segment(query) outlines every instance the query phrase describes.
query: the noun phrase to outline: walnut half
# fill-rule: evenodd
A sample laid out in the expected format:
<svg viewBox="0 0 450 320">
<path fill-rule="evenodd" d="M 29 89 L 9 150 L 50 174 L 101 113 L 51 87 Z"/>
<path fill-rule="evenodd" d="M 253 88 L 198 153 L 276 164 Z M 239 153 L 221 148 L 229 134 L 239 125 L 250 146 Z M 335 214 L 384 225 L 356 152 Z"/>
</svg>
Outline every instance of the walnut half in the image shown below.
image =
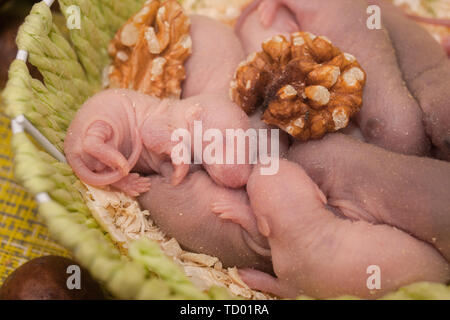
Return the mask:
<svg viewBox="0 0 450 320">
<path fill-rule="evenodd" d="M 264 122 L 278 127 L 298 139 L 305 141 L 320 138 L 328 132 L 334 132 L 347 126 L 350 118 L 354 116 L 360 109 L 362 105 L 362 96 L 366 75 L 354 56 L 342 52 L 332 45 L 331 41 L 325 37 L 314 35 L 308 32 L 296 32 L 291 35 L 290 39 L 280 35 L 272 37 L 262 44 L 262 51 L 254 53 L 238 66 L 230 91 L 231 99 L 249 114 L 261 106 L 265 109 L 262 118 Z"/>
<path fill-rule="evenodd" d="M 116 87 L 133 89 L 143 93 L 162 98 L 167 97 L 179 98 L 181 94 L 181 83 L 186 77 L 184 63 L 191 54 L 192 44 L 189 33 L 190 25 L 189 17 L 184 13 L 180 4 L 175 0 L 162 1 L 158 0 L 147 0 L 141 10 L 129 19 L 118 31 L 110 43 L 108 50 L 112 60 L 109 72 L 109 80 L 111 87 Z"/>
</svg>

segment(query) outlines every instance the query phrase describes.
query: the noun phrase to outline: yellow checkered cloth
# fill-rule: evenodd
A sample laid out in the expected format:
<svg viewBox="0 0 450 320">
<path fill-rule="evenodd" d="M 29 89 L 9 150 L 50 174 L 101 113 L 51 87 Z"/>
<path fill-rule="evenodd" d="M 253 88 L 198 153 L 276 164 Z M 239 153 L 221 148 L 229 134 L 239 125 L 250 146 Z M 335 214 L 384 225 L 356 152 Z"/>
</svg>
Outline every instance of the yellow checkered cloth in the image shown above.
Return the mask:
<svg viewBox="0 0 450 320">
<path fill-rule="evenodd" d="M 31 196 L 18 184 L 14 181 L 12 163 L 12 152 L 10 148 L 10 140 L 11 136 L 10 121 L 6 116 L 0 113 L 0 285 L 13 270 L 30 259 L 50 254 L 59 255 L 70 257 L 69 252 L 49 238 L 49 233 L 36 211 L 36 204 Z"/>
</svg>

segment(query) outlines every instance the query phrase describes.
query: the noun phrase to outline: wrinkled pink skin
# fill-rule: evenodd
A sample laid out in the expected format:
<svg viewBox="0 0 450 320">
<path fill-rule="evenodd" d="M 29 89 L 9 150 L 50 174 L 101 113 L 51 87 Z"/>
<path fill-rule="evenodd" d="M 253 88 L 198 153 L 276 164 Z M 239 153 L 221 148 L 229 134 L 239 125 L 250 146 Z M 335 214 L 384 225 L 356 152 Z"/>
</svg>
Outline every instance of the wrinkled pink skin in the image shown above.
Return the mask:
<svg viewBox="0 0 450 320">
<path fill-rule="evenodd" d="M 131 195 L 136 195 L 147 190 L 150 186 L 148 180 L 130 172 L 136 164 L 142 151 L 142 143 L 139 128 L 142 124 L 140 119 L 145 119 L 147 110 L 160 104 L 160 100 L 129 90 L 108 90 L 98 94 L 87 100 L 77 113 L 68 130 L 64 145 L 64 149 L 67 160 L 76 174 L 83 182 L 95 186 L 111 185 Z"/>
<path fill-rule="evenodd" d="M 179 185 L 174 186 L 170 183 L 171 167 L 166 164 L 161 167 L 161 175 L 153 175 L 149 177 L 152 187 L 149 191 L 141 195 L 138 199 L 142 207 L 148 210 L 152 219 L 168 236 L 176 238 L 185 250 L 212 255 L 219 258 L 225 267 L 253 267 L 270 273 L 272 270 L 267 240 L 258 232 L 253 214 L 249 204 L 247 195 L 244 189 L 231 189 L 220 187 L 202 170 L 193 170 Z"/>
<path fill-rule="evenodd" d="M 260 233 L 268 237 L 271 250 L 275 278 L 265 273 L 252 269 L 240 270 L 241 278 L 252 288 L 274 293 L 282 297 L 293 298 L 302 293 L 317 298 L 330 298 L 345 294 L 350 294 L 365 298 L 376 298 L 399 287 L 418 281 L 432 281 L 446 283 L 450 278 L 449 265 L 433 247 L 426 243 L 418 240 L 405 232 L 386 224 L 373 224 L 361 219 L 350 220 L 337 216 L 326 207 L 327 200 L 325 196 L 298 164 L 281 159 L 278 175 L 261 175 L 256 165 L 248 182 L 247 190 Z M 372 265 L 380 266 L 381 273 L 381 289 L 370 292 L 366 285 L 368 277 L 367 268 Z"/>
<path fill-rule="evenodd" d="M 156 156 L 162 156 L 161 163 L 171 156 L 172 150 L 179 142 L 170 140 L 174 129 L 186 129 L 191 135 L 192 156 L 201 159 L 202 155 L 198 151 L 202 152 L 210 142 L 204 142 L 200 151 L 194 149 L 194 121 L 201 121 L 204 134 L 209 129 L 217 129 L 222 133 L 224 150 L 226 145 L 226 129 L 241 129 L 245 131 L 250 127 L 249 119 L 243 111 L 228 98 L 220 94 L 203 94 L 180 100 L 172 101 L 170 105 L 152 111 L 151 115 L 144 122 L 141 131 L 143 141 L 147 151 Z M 244 164 L 237 164 L 237 139 L 234 138 L 234 164 L 225 164 L 227 152 L 223 152 L 223 164 L 208 164 L 203 160 L 203 167 L 217 184 L 233 188 L 238 188 L 245 185 L 251 171 L 251 166 L 248 161 Z M 189 170 L 189 164 L 181 164 L 176 166 L 172 182 L 175 185 L 181 182 Z M 245 153 L 248 160 L 248 145 L 247 143 Z"/>
<path fill-rule="evenodd" d="M 204 94 L 181 100 L 160 100 L 129 90 L 107 90 L 96 95 L 87 101 L 78 112 L 69 128 L 64 147 L 68 162 L 82 181 L 94 186 L 111 185 L 132 196 L 147 191 L 150 186 L 148 180 L 136 174 L 129 174 L 132 170 L 144 174 L 159 172 L 161 164 L 171 159 L 172 148 L 179 142 L 171 142 L 172 131 L 185 128 L 191 134 L 192 148 L 192 155 L 200 159 L 207 143 L 202 144 L 200 149 L 194 150 L 194 121 L 201 121 L 204 131 L 210 128 L 219 129 L 225 139 L 225 129 L 248 129 L 250 125 L 249 119 L 242 110 L 221 94 Z M 205 168 L 217 184 L 233 188 L 245 186 L 252 167 L 248 162 L 246 164 L 203 164 Z M 189 171 L 189 163 L 174 164 L 175 171 L 172 180 L 173 184 L 179 184 Z M 238 145 L 235 137 L 235 146 L 234 153 L 236 158 Z M 225 161 L 227 154 L 225 150 L 223 156 Z M 248 144 L 245 154 L 248 158 Z M 238 163 L 235 157 L 234 163 Z"/>
<path fill-rule="evenodd" d="M 431 138 L 435 149 L 433 153 L 439 158 L 450 159 L 450 133 L 449 90 L 445 90 L 450 80 L 450 67 L 444 53 L 437 43 L 420 26 L 405 18 L 403 14 L 381 1 L 369 1 L 389 10 L 382 10 L 383 30 L 370 30 L 366 27 L 368 2 L 361 0 L 319 0 L 315 1 L 301 0 L 262 0 L 258 8 L 262 26 L 270 26 L 282 4 L 293 12 L 301 29 L 329 37 L 334 44 L 342 49 L 355 55 L 367 74 L 367 81 L 364 93 L 364 105 L 358 116 L 359 125 L 367 141 L 396 152 L 420 155 L 428 154 L 430 148 L 427 135 Z M 377 54 L 373 55 L 373 48 L 377 49 Z"/>
<path fill-rule="evenodd" d="M 73 120 L 65 146 L 69 161 L 77 174 L 84 182 L 96 186 L 111 185 L 130 195 L 135 196 L 148 190 L 149 186 L 148 180 L 138 175 L 159 172 L 160 165 L 166 161 L 170 161 L 171 148 L 177 144 L 170 141 L 172 131 L 179 128 L 191 129 L 194 120 L 203 120 L 199 112 L 204 109 L 205 126 L 214 128 L 217 124 L 224 134 L 226 128 L 236 128 L 241 125 L 248 129 L 248 118 L 228 99 L 228 88 L 235 69 L 240 61 L 244 60 L 244 54 L 238 39 L 230 27 L 205 17 L 192 16 L 191 33 L 193 44 L 193 53 L 186 64 L 187 79 L 183 84 L 183 101 L 174 102 L 149 98 L 131 91 L 108 91 L 98 94 L 82 107 L 77 117 Z M 238 166 L 226 165 L 204 165 L 206 169 L 217 183 L 230 187 L 239 187 L 244 186 L 251 170 L 249 165 Z M 180 183 L 189 170 L 189 165 L 176 165 L 172 180 L 174 184 Z M 97 123 L 88 135 L 81 134 L 87 125 L 91 125 L 94 113 L 100 119 L 104 119 L 102 123 Z M 211 34 L 222 40 L 215 43 L 211 42 Z M 135 152 L 132 159 L 126 163 L 132 148 Z M 215 117 L 220 114 L 227 115 L 216 121 Z M 94 141 L 90 136 L 103 135 Z M 133 117 L 133 109 L 141 113 Z M 103 145 L 111 145 L 106 150 Z M 203 107 L 193 106 L 200 103 Z M 220 110 L 223 102 L 224 111 Z M 142 142 L 147 147 L 142 149 Z M 130 174 L 131 170 L 138 173 Z M 86 147 L 86 141 L 91 141 Z M 141 128 L 144 121 L 145 127 Z"/>
</svg>

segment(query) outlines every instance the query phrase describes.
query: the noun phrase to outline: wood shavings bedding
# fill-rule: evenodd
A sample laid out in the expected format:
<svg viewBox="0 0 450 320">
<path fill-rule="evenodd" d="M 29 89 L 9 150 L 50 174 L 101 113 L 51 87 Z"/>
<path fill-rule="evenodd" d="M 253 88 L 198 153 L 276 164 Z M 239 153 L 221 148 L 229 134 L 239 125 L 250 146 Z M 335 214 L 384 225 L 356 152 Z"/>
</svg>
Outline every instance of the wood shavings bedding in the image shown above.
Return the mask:
<svg viewBox="0 0 450 320">
<path fill-rule="evenodd" d="M 273 299 L 272 296 L 250 289 L 240 278 L 236 268 L 224 268 L 218 258 L 203 254 L 189 252 L 182 249 L 176 239 L 167 236 L 151 221 L 148 210 L 141 210 L 137 201 L 120 192 L 115 192 L 96 188 L 86 185 L 87 189 L 83 191 L 84 198 L 95 219 L 99 222 L 103 229 L 109 233 L 112 239 L 125 253 L 130 242 L 144 236 L 149 238 L 159 243 L 161 248 L 165 254 L 173 259 L 176 264 L 180 266 L 191 281 L 201 290 L 206 290 L 213 286 L 225 287 L 233 294 L 244 298 L 258 300 Z"/>
<path fill-rule="evenodd" d="M 182 4 L 188 14 L 196 14 L 208 16 L 208 17 L 219 20 L 228 24 L 233 24 L 240 14 L 242 9 L 252 1 L 250 0 L 183 0 Z"/>
<path fill-rule="evenodd" d="M 450 2 L 446 0 L 391 0 L 397 6 L 404 8 L 407 12 L 422 16 L 428 17 L 441 18 L 450 18 Z"/>
</svg>

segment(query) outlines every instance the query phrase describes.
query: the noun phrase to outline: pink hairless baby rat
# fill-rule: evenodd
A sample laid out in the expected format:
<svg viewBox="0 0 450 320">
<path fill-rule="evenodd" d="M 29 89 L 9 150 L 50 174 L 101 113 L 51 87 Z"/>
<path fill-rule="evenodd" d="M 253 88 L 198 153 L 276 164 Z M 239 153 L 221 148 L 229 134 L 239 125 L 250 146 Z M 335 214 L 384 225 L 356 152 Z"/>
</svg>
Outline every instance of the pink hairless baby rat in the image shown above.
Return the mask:
<svg viewBox="0 0 450 320">
<path fill-rule="evenodd" d="M 307 173 L 321 189 L 327 197 L 329 204 L 339 209 L 342 214 L 348 218 L 356 220 L 363 220 L 378 224 L 382 223 L 391 225 L 405 231 L 436 248 L 446 259 L 450 262 L 450 163 L 429 158 L 396 154 L 376 146 L 364 143 L 345 135 L 339 134 L 331 134 L 319 141 L 315 141 L 305 144 L 295 142 L 289 151 L 288 159 L 301 165 Z"/>
<path fill-rule="evenodd" d="M 160 172 L 161 163 L 171 160 L 171 150 L 178 143 L 171 140 L 172 132 L 177 129 L 185 129 L 190 135 L 194 134 L 194 121 L 201 121 L 204 130 L 211 128 L 219 130 L 225 138 L 225 129 L 239 129 L 248 130 L 250 121 L 243 111 L 229 100 L 220 95 L 201 95 L 182 100 L 161 100 L 129 90 L 108 90 L 100 93 L 89 99 L 77 113 L 69 128 L 64 147 L 67 159 L 74 171 L 83 182 L 96 186 L 112 185 L 130 195 L 135 196 L 148 190 L 150 186 L 148 178 L 140 177 L 138 173 Z M 229 187 L 237 188 L 245 185 L 251 170 L 250 163 L 239 164 L 204 164 L 205 168 L 217 183 Z M 171 183 L 179 184 L 188 172 L 190 163 L 174 163 L 174 172 Z M 202 144 L 200 150 L 191 152 L 197 157 L 201 157 L 206 144 Z M 235 139 L 235 147 L 233 151 L 236 157 L 238 144 Z M 244 153 L 248 156 L 248 144 Z M 224 160 L 228 154 L 224 151 Z"/>
<path fill-rule="evenodd" d="M 354 221 L 336 215 L 326 207 L 327 200 L 322 192 L 298 164 L 281 159 L 279 171 L 276 175 L 261 175 L 259 168 L 255 167 L 248 181 L 247 190 L 260 233 L 268 237 L 276 278 L 257 270 L 245 269 L 240 271 L 241 278 L 252 288 L 274 293 L 282 297 L 294 298 L 300 294 L 304 294 L 318 298 L 330 298 L 345 294 L 349 294 L 367 298 L 374 298 L 405 285 L 419 281 L 432 281 L 446 283 L 450 278 L 449 265 L 436 249 L 401 230 L 388 225 L 370 223 L 363 220 Z M 379 290 L 370 290 L 366 284 L 370 274 L 366 273 L 370 266 L 377 266 L 381 272 L 381 286 Z"/>
<path fill-rule="evenodd" d="M 67 132 L 64 145 L 64 149 L 67 160 L 76 174 L 83 182 L 95 186 L 111 185 L 131 195 L 136 195 L 147 190 L 150 186 L 148 179 L 130 172 L 138 162 L 142 149 L 141 135 L 139 130 L 146 113 L 151 107 L 160 103 L 158 99 L 143 95 L 130 90 L 110 90 L 98 94 L 88 100 L 77 113 Z"/>
<path fill-rule="evenodd" d="M 237 160 L 239 144 L 237 136 L 231 139 L 227 138 L 226 131 L 240 129 L 245 131 L 250 128 L 250 122 L 245 113 L 226 96 L 215 94 L 203 94 L 177 101 L 172 101 L 169 106 L 153 110 L 144 122 L 141 131 L 143 142 L 147 150 L 170 159 L 174 147 L 181 142 L 171 140 L 171 136 L 175 129 L 183 129 L 190 133 L 191 153 L 195 159 L 202 159 L 202 165 L 216 183 L 223 186 L 234 188 L 245 186 L 251 171 L 251 165 L 249 161 L 249 144 L 245 144 L 245 150 L 240 150 L 245 156 L 245 163 L 239 164 Z M 203 133 L 211 129 L 220 131 L 222 141 L 217 141 L 223 146 L 222 163 L 210 163 L 204 158 L 203 153 L 205 149 L 211 142 L 207 142 L 201 137 L 201 148 L 195 149 L 195 141 L 201 133 L 195 131 L 195 122 L 201 126 Z M 190 163 L 181 163 L 173 175 L 175 185 L 180 183 L 189 170 Z M 228 152 L 232 152 L 234 156 L 232 163 L 226 163 Z M 233 149 L 225 147 L 228 142 L 233 142 Z"/>
<path fill-rule="evenodd" d="M 225 138 L 225 129 L 249 129 L 250 125 L 248 117 L 228 97 L 229 84 L 236 67 L 245 57 L 239 41 L 230 27 L 206 17 L 192 16 L 192 29 L 193 53 L 186 64 L 187 78 L 183 85 L 183 99 L 179 101 L 159 100 L 128 90 L 105 91 L 88 100 L 80 110 L 70 126 L 65 145 L 65 150 L 68 160 L 81 180 L 95 186 L 111 185 L 131 195 L 135 196 L 149 189 L 148 180 L 138 175 L 159 172 L 160 163 L 171 160 L 171 150 L 178 143 L 171 141 L 171 135 L 175 129 L 184 129 L 193 134 L 193 121 L 202 121 L 203 132 L 210 128 L 221 130 Z M 217 184 L 235 188 L 245 185 L 251 170 L 249 162 L 243 165 L 223 164 L 204 164 L 205 168 Z M 189 164 L 176 164 L 172 180 L 173 185 L 180 183 L 189 170 Z M 193 155 L 198 158 L 202 158 L 203 144 L 201 150 L 192 150 Z M 211 33 L 221 40 L 220 45 L 211 43 Z M 245 151 L 248 160 L 248 144 Z"/>
<path fill-rule="evenodd" d="M 164 163 L 160 175 L 153 175 L 149 177 L 152 187 L 149 191 L 141 195 L 138 200 L 142 207 L 149 210 L 151 219 L 168 235 L 176 238 L 183 248 L 192 251 L 211 255 L 219 258 L 225 267 L 251 267 L 267 272 L 271 272 L 270 249 L 269 251 L 267 241 L 259 232 L 246 193 L 244 189 L 230 189 L 219 186 L 202 170 L 193 170 L 179 185 L 174 186 L 170 183 L 171 167 Z"/>
</svg>

